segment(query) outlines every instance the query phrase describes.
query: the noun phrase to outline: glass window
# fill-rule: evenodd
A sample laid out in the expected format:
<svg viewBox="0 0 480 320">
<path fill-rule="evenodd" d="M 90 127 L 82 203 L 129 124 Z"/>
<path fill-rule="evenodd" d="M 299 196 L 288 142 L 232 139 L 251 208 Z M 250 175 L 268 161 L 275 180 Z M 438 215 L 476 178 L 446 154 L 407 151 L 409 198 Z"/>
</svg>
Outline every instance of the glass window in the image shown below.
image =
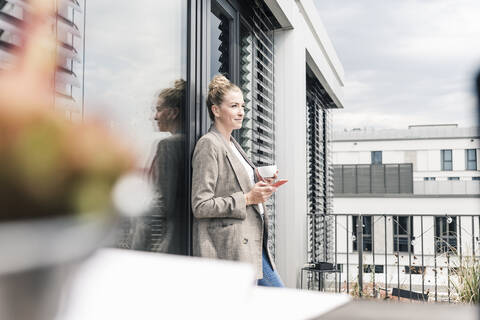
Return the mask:
<svg viewBox="0 0 480 320">
<path fill-rule="evenodd" d="M 472 180 L 477 181 L 479 181 L 480 179 L 480 177 L 476 176 L 478 177 L 472 177 Z"/>
<path fill-rule="evenodd" d="M 451 171 L 452 169 L 452 150 L 441 150 L 441 170 L 446 171 Z"/>
<path fill-rule="evenodd" d="M 453 181 L 459 181 L 460 179 L 460 177 L 448 177 L 448 180 Z"/>
<path fill-rule="evenodd" d="M 424 181 L 435 181 L 436 179 L 436 177 L 424 177 Z"/>
<path fill-rule="evenodd" d="M 477 162 L 476 149 L 467 149 L 466 152 L 466 169 L 469 170 L 477 170 Z"/>
<path fill-rule="evenodd" d="M 450 252 L 456 251 L 457 247 L 457 217 L 444 217 L 435 217 L 435 243 L 436 251 L 440 253 L 449 251 Z"/>
<path fill-rule="evenodd" d="M 188 0 L 170 1 L 145 0 L 141 4 L 131 1 L 114 2 L 94 1 L 88 4 L 86 24 L 85 95 L 85 114 L 98 116 L 106 120 L 112 130 L 118 134 L 119 139 L 125 140 L 138 156 L 137 169 L 149 179 L 155 192 L 151 206 L 144 216 L 125 220 L 119 233 L 118 247 L 166 253 L 188 254 L 187 241 L 189 231 L 186 192 L 189 184 L 185 182 L 185 133 L 184 120 L 186 104 L 187 32 Z"/>
<path fill-rule="evenodd" d="M 411 242 L 415 238 L 412 236 L 413 228 L 413 217 L 409 216 L 393 216 L 393 237 L 394 251 L 408 252 L 409 248 L 408 247 L 410 241 L 410 251 L 413 253 L 413 246 Z M 410 220 L 410 227 L 408 225 Z M 408 238 L 410 233 L 410 239 Z"/>
<path fill-rule="evenodd" d="M 382 265 L 375 265 L 367 264 L 369 265 L 364 265 L 364 273 L 384 273 L 384 266 Z"/>
<path fill-rule="evenodd" d="M 372 251 L 372 217 L 370 216 L 363 216 L 363 233 L 362 231 L 363 237 L 363 250 L 366 251 Z M 353 244 L 353 249 L 354 251 L 358 250 L 357 247 L 357 226 L 358 218 L 357 216 L 353 216 L 353 230 L 352 232 L 354 237 Z"/>
<path fill-rule="evenodd" d="M 371 154 L 371 164 L 382 164 L 382 151 L 372 151 Z"/>
<path fill-rule="evenodd" d="M 404 273 L 407 274 L 420 274 L 420 275 L 425 273 L 425 267 L 423 266 L 404 266 Z"/>
</svg>

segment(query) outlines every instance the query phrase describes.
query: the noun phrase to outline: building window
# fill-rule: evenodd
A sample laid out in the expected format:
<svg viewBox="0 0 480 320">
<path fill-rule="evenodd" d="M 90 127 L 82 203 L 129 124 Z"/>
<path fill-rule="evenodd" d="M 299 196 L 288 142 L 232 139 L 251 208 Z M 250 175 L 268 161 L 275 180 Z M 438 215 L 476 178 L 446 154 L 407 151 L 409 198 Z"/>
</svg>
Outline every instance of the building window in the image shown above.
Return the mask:
<svg viewBox="0 0 480 320">
<path fill-rule="evenodd" d="M 456 251 L 457 247 L 457 217 L 447 217 L 435 217 L 435 246 L 438 253 L 448 252 L 452 252 Z"/>
<path fill-rule="evenodd" d="M 382 164 L 382 151 L 372 151 L 371 154 L 371 164 Z"/>
<path fill-rule="evenodd" d="M 478 176 L 476 177 L 472 177 L 472 180 L 475 181 L 480 181 L 480 177 Z"/>
<path fill-rule="evenodd" d="M 451 149 L 449 150 L 441 150 L 441 170 L 444 171 L 451 171 L 452 169 L 452 151 Z"/>
<path fill-rule="evenodd" d="M 459 181 L 460 179 L 460 177 L 448 177 L 448 180 L 453 181 Z"/>
<path fill-rule="evenodd" d="M 384 273 L 384 266 L 382 265 L 365 265 L 363 266 L 364 270 L 364 273 Z"/>
<path fill-rule="evenodd" d="M 370 216 L 363 216 L 363 233 L 362 231 L 363 237 L 363 250 L 366 251 L 372 251 L 372 217 Z M 357 247 L 357 226 L 358 218 L 357 216 L 353 216 L 353 225 L 352 223 L 353 229 L 353 249 L 354 251 L 358 250 Z"/>
<path fill-rule="evenodd" d="M 467 149 L 466 152 L 466 169 L 469 170 L 477 170 L 477 162 L 476 149 Z"/>
<path fill-rule="evenodd" d="M 426 181 L 435 181 L 436 179 L 436 177 L 424 177 L 423 180 Z"/>
<path fill-rule="evenodd" d="M 405 274 L 424 274 L 425 270 L 425 267 L 423 266 L 404 266 L 404 270 Z"/>
<path fill-rule="evenodd" d="M 131 1 L 125 1 L 121 4 L 108 6 L 109 19 L 105 19 L 106 4 L 101 1 L 88 2 L 88 20 L 86 24 L 85 50 L 88 54 L 85 63 L 84 111 L 86 115 L 104 114 L 111 128 L 121 128 L 126 139 L 133 144 L 139 160 L 137 170 L 145 172 L 152 184 L 152 200 L 145 215 L 133 218 L 121 218 L 115 246 L 125 249 L 188 255 L 190 250 L 190 211 L 187 205 L 190 201 L 189 195 L 191 186 L 187 173 L 190 173 L 190 154 L 186 152 L 186 144 L 191 132 L 197 128 L 197 123 L 190 127 L 190 104 L 187 97 L 189 85 L 189 75 L 186 67 L 190 53 L 188 37 L 189 1 L 150 1 L 141 4 Z M 161 123 L 152 126 L 156 111 L 168 109 L 173 111 L 166 121 L 163 110 Z M 99 32 L 99 30 L 118 30 L 118 21 L 124 21 L 127 16 L 130 23 L 119 32 Z M 104 101 L 105 105 L 99 105 L 94 101 Z M 73 4 L 78 1 L 65 1 Z"/>
<path fill-rule="evenodd" d="M 413 217 L 409 216 L 393 216 L 393 237 L 394 251 L 407 252 L 409 251 L 408 246 L 410 242 L 410 250 L 413 254 L 414 248 L 411 242 L 415 237 L 411 236 L 413 229 Z M 410 239 L 408 238 L 410 234 Z"/>
</svg>

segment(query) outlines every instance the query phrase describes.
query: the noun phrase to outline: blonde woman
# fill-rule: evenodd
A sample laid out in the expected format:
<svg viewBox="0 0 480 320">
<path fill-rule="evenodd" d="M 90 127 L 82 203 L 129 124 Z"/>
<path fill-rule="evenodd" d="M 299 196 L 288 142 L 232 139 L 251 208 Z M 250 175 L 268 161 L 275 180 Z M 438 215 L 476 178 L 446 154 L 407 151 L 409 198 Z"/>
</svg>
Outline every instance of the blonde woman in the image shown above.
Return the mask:
<svg viewBox="0 0 480 320">
<path fill-rule="evenodd" d="M 251 263 L 255 268 L 258 281 L 258 285 L 280 287 L 284 286 L 276 270 L 274 262 L 267 246 L 268 232 L 268 218 L 265 212 L 264 203 L 277 189 L 267 181 L 256 181 L 255 166 L 232 136 L 232 130 L 241 129 L 244 115 L 244 101 L 241 89 L 222 75 L 216 75 L 210 83 L 207 101 L 208 112 L 213 124 L 208 133 L 198 140 L 193 156 L 192 203 L 194 217 L 193 232 L 193 249 L 194 255 L 205 257 L 239 261 Z"/>
</svg>

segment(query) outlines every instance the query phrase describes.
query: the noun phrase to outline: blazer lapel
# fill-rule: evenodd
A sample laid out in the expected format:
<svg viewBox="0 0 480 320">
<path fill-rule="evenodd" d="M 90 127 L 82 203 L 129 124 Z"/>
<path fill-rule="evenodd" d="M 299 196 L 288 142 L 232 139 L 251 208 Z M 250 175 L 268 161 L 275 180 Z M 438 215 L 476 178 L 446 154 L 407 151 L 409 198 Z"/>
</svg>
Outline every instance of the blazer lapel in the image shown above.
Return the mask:
<svg viewBox="0 0 480 320">
<path fill-rule="evenodd" d="M 249 192 L 252 188 L 250 180 L 246 172 L 244 166 L 240 162 L 236 155 L 233 154 L 230 146 L 221 135 L 220 133 L 213 124 L 209 130 L 216 134 L 217 138 L 221 140 L 224 145 L 226 150 L 225 154 L 230 163 L 235 174 L 236 178 L 239 183 L 242 190 L 245 194 Z M 254 170 L 256 168 L 252 161 L 248 157 L 235 139 L 231 136 L 231 141 L 243 157 L 252 168 Z M 260 211 L 257 205 L 253 205 L 254 209 L 260 214 Z M 257 177 L 254 171 L 254 178 L 255 182 L 257 182 Z M 259 205 L 263 205 L 264 212 L 266 212 L 266 208 L 263 203 Z"/>
<path fill-rule="evenodd" d="M 235 174 L 235 176 L 242 190 L 246 195 L 251 189 L 251 184 L 248 175 L 245 170 L 239 159 L 233 154 L 230 146 L 221 135 L 219 131 L 213 126 L 209 130 L 215 133 L 217 137 L 223 144 L 225 148 L 225 155 L 230 163 L 231 166 Z"/>
</svg>

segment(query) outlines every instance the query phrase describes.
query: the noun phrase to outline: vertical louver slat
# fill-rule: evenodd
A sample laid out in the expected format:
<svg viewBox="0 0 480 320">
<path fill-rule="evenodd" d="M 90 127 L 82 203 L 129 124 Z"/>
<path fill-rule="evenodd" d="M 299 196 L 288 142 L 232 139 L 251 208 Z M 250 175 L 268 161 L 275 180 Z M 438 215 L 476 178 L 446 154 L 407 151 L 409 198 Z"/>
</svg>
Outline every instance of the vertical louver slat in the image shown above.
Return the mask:
<svg viewBox="0 0 480 320">
<path fill-rule="evenodd" d="M 308 71 L 307 76 L 307 174 L 308 189 L 307 191 L 308 211 L 308 261 L 313 262 L 332 261 L 333 243 L 333 221 L 330 215 L 333 209 L 332 200 L 334 189 L 334 172 L 332 166 L 330 146 L 329 142 L 331 138 L 331 121 L 329 107 L 333 106 L 329 101 L 326 91 L 322 88 L 319 82 L 311 76 Z M 338 181 L 344 181 L 345 177 L 343 172 L 338 172 L 335 178 Z M 349 172 L 345 173 L 348 177 Z"/>
<path fill-rule="evenodd" d="M 253 144 L 257 155 L 255 160 L 257 165 L 267 165 L 275 163 L 274 147 L 274 127 L 273 66 L 274 52 L 272 27 L 265 26 L 263 29 L 259 26 L 269 20 L 263 8 L 257 5 L 253 11 L 253 34 L 255 39 L 254 46 L 254 53 L 255 61 L 254 65 L 255 75 L 253 90 L 254 108 L 253 112 L 254 116 L 253 127 L 254 137 Z M 269 216 L 269 249 L 275 256 L 275 198 L 271 197 L 266 203 L 267 213 Z"/>
<path fill-rule="evenodd" d="M 245 113 L 242 127 L 239 131 L 238 138 L 240 144 L 249 157 L 252 158 L 252 144 L 254 139 L 252 139 L 252 132 L 253 128 L 252 124 L 253 120 L 253 108 L 252 104 L 253 100 L 252 93 L 253 89 L 252 87 L 253 83 L 252 79 L 253 75 L 252 69 L 253 69 L 253 42 L 252 36 L 248 29 L 242 24 L 240 32 L 240 86 L 244 95 L 245 107 Z"/>
<path fill-rule="evenodd" d="M 245 107 L 245 116 L 243 126 L 236 135 L 242 146 L 256 166 L 270 165 L 275 163 L 274 115 L 273 72 L 273 23 L 269 28 L 269 19 L 264 9 L 260 4 L 251 2 L 251 14 L 245 17 L 248 25 L 242 23 L 240 29 L 240 85 L 244 93 Z M 275 231 L 275 199 L 272 197 L 265 203 L 269 217 L 269 244 L 270 250 L 274 255 Z"/>
<path fill-rule="evenodd" d="M 228 18 L 222 15 L 220 18 L 221 21 L 219 27 L 220 33 L 219 37 L 220 45 L 218 49 L 220 53 L 219 61 L 220 65 L 219 72 L 227 77 L 227 78 L 231 79 L 229 64 L 230 54 L 229 50 L 230 42 L 229 36 L 230 32 L 229 27 L 230 24 Z"/>
</svg>

